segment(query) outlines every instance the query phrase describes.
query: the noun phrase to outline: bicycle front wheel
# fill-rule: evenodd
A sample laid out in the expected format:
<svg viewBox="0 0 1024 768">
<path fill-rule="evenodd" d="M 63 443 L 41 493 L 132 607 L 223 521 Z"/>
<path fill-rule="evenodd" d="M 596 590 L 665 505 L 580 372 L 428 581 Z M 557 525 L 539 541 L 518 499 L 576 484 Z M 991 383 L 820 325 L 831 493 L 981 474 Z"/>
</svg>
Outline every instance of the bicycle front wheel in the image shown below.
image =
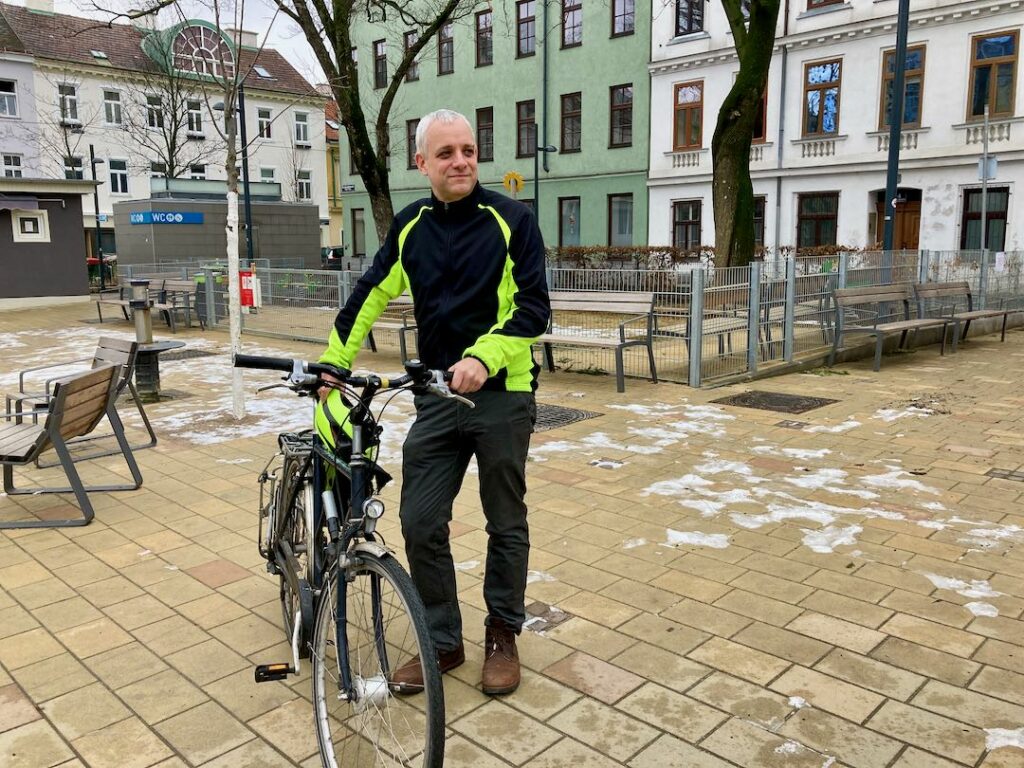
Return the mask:
<svg viewBox="0 0 1024 768">
<path fill-rule="evenodd" d="M 346 659 L 339 658 L 336 615 L 338 582 L 335 568 L 328 576 L 319 602 L 312 650 L 313 698 L 317 735 L 323 765 L 332 768 L 375 766 L 417 766 L 439 768 L 443 764 L 444 742 L 444 698 L 440 674 L 422 603 L 409 576 L 393 558 L 361 553 L 347 572 L 344 636 L 348 644 Z M 424 680 L 424 691 L 410 696 L 396 696 L 390 683 L 392 673 L 418 656 Z M 341 696 L 342 664 L 346 664 L 353 694 L 348 701 Z"/>
</svg>

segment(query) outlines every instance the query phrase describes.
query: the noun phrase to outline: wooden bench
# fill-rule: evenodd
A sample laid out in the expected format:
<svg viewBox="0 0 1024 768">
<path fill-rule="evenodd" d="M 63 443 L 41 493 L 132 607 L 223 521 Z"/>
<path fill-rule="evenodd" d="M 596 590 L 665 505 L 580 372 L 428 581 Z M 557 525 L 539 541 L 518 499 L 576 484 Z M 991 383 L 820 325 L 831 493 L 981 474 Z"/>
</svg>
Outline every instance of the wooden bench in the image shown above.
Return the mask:
<svg viewBox="0 0 1024 768">
<path fill-rule="evenodd" d="M 103 323 L 102 309 L 103 305 L 117 306 L 121 311 L 125 320 L 130 320 L 129 310 L 130 306 L 130 296 L 131 294 L 129 286 L 122 286 L 115 290 L 101 292 L 96 300 L 95 300 L 98 314 L 99 322 Z"/>
<path fill-rule="evenodd" d="M 92 370 L 107 364 L 121 366 L 117 387 L 118 397 L 128 388 L 149 437 L 149 443 L 133 446 L 134 451 L 156 446 L 157 438 L 148 418 L 133 380 L 139 344 L 134 340 L 111 337 L 101 337 L 91 358 L 82 358 L 56 362 L 19 371 L 18 392 L 6 395 L 6 413 L 17 417 L 30 415 L 36 424 L 40 413 L 44 413 L 53 394 L 53 383 L 68 373 L 52 375 L 55 369 L 89 363 Z M 93 454 L 90 458 L 113 454 L 117 451 L 107 451 L 103 453 Z M 43 376 L 50 376 L 39 384 Z M 23 420 L 16 417 L 18 424 Z M 88 440 L 97 439 L 89 436 Z"/>
<path fill-rule="evenodd" d="M 156 295 L 156 299 L 152 305 L 153 310 L 161 312 L 164 316 L 173 333 L 176 333 L 177 321 L 177 316 L 180 312 L 187 327 L 191 327 L 191 320 L 193 308 L 200 325 L 201 330 L 205 330 L 205 323 L 202 312 L 195 307 L 197 291 L 197 287 L 194 281 L 186 279 L 164 279 Z"/>
<path fill-rule="evenodd" d="M 600 291 L 562 292 L 554 291 L 549 294 L 551 310 L 548 332 L 540 336 L 536 343 L 543 344 L 546 363 L 549 371 L 554 371 L 553 345 L 562 345 L 614 349 L 616 364 L 616 385 L 618 393 L 625 392 L 623 350 L 628 347 L 642 346 L 647 348 L 652 381 L 658 382 L 653 350 L 654 306 L 654 292 L 622 292 Z M 590 313 L 623 317 L 617 321 L 618 329 L 617 335 L 609 329 L 600 329 L 590 332 L 558 330 L 555 325 L 556 312 L 560 316 L 564 313 Z M 631 334 L 626 332 L 634 327 L 638 329 Z"/>
<path fill-rule="evenodd" d="M 0 529 L 85 526 L 94 518 L 94 511 L 88 496 L 89 491 L 135 490 L 142 485 L 142 476 L 126 439 L 123 427 L 114 406 L 121 366 L 103 365 L 98 368 L 59 380 L 55 384 L 47 408 L 47 416 L 44 425 L 18 423 L 13 414 L 5 415 L 0 423 L 0 463 L 3 473 L 3 489 L 9 496 L 51 493 L 74 493 L 82 513 L 82 518 L 59 520 L 23 520 L 0 523 Z M 68 448 L 68 441 L 89 435 L 104 417 L 108 418 L 133 479 L 134 484 L 89 486 L 83 484 Z M 51 447 L 56 451 L 59 461 L 70 483 L 67 487 L 18 488 L 14 486 L 13 467 L 33 464 L 40 455 Z"/>
<path fill-rule="evenodd" d="M 884 340 L 886 336 L 897 332 L 901 334 L 898 348 L 902 349 L 906 343 L 909 331 L 914 331 L 915 338 L 919 329 L 942 328 L 940 354 L 944 354 L 947 327 L 953 322 L 950 318 L 911 318 L 910 308 L 913 292 L 909 283 L 883 286 L 872 286 L 833 290 L 833 298 L 836 309 L 836 323 L 832 349 L 828 358 L 828 365 L 832 365 L 841 346 L 843 334 L 847 331 L 863 332 L 875 336 L 876 342 L 873 371 L 880 369 Z M 879 312 L 874 312 L 874 322 L 870 325 L 846 325 L 845 320 L 846 310 L 861 307 L 895 305 L 902 304 L 902 320 L 878 323 Z"/>
<path fill-rule="evenodd" d="M 403 294 L 390 301 L 367 335 L 367 344 L 373 353 L 378 352 L 373 335 L 373 330 L 386 331 L 395 331 L 398 335 L 401 359 L 403 363 L 407 358 L 407 341 L 406 334 L 416 330 L 412 297 L 407 294 Z"/>
<path fill-rule="evenodd" d="M 954 301 L 947 316 L 940 307 L 940 316 L 949 318 L 955 323 L 952 346 L 956 352 L 958 340 L 966 339 L 971 322 L 977 319 L 1002 317 L 1001 339 L 1004 343 L 1008 316 L 1015 313 L 1024 312 L 1024 309 L 974 309 L 972 293 L 969 283 L 965 281 L 956 282 L 918 283 L 913 286 L 917 299 L 919 316 L 925 316 L 929 310 L 926 302 L 950 298 Z M 956 301 L 957 297 L 964 297 L 967 307 L 966 311 L 956 312 Z M 963 327 L 962 333 L 960 329 L 961 323 Z"/>
</svg>

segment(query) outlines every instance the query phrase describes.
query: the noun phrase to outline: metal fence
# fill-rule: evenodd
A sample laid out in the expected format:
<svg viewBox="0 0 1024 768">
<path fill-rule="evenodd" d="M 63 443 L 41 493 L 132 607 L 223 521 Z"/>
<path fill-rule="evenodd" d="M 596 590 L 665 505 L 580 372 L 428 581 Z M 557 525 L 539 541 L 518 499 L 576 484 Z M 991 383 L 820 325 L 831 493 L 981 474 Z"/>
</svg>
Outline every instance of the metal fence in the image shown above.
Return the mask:
<svg viewBox="0 0 1024 768">
<path fill-rule="evenodd" d="M 831 293 L 838 288 L 921 282 L 967 281 L 974 297 L 974 307 L 1024 307 L 1023 252 L 989 253 L 986 260 L 979 251 L 878 251 L 792 258 L 728 268 L 691 264 L 663 270 L 548 268 L 547 279 L 551 291 L 641 291 L 654 293 L 654 352 L 660 378 L 698 386 L 730 376 L 741 375 L 825 353 L 832 343 L 836 316 Z M 259 307 L 243 317 L 243 332 L 325 343 L 339 307 L 346 301 L 361 274 L 354 272 L 256 267 Z M 553 321 L 558 330 L 581 335 L 617 335 L 621 318 L 611 313 L 588 312 L 556 312 Z M 555 361 L 561 368 L 591 373 L 614 373 L 613 350 L 567 346 L 555 350 Z M 196 280 L 212 287 L 212 291 L 200 290 L 200 309 L 204 308 L 211 325 L 226 323 L 226 278 L 219 269 L 206 269 Z M 650 372 L 645 348 L 626 348 L 624 362 L 626 375 L 646 378 Z M 912 308 L 913 314 L 945 314 L 966 309 L 947 300 Z M 376 345 L 398 350 L 397 332 L 377 332 Z M 903 308 L 895 307 L 876 321 L 891 319 Z"/>
</svg>

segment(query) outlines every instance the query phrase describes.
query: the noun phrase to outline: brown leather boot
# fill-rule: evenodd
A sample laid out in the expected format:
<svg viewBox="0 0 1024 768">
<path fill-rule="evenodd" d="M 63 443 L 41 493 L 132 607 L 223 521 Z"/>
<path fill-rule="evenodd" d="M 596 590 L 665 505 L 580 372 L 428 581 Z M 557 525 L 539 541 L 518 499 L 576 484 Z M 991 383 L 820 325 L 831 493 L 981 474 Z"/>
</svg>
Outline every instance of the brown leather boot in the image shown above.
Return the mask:
<svg viewBox="0 0 1024 768">
<path fill-rule="evenodd" d="M 499 620 L 494 620 L 494 625 L 485 627 L 485 657 L 482 675 L 482 689 L 485 694 L 494 695 L 508 694 L 516 690 L 520 682 L 520 667 L 516 643 L 516 633 Z"/>
<path fill-rule="evenodd" d="M 393 693 L 400 695 L 410 695 L 422 692 L 424 687 L 422 667 L 419 655 L 416 655 L 392 673 L 390 688 Z M 446 651 L 439 651 L 437 655 L 437 662 L 442 673 L 460 666 L 465 661 L 464 646 L 461 642 L 456 648 Z"/>
</svg>

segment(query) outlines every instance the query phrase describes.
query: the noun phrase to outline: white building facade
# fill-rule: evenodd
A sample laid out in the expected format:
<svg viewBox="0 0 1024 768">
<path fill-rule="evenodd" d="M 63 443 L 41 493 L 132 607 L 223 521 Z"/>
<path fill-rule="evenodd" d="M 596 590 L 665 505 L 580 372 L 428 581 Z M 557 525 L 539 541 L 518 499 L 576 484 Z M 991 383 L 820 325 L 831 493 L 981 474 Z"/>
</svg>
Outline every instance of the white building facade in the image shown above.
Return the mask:
<svg viewBox="0 0 1024 768">
<path fill-rule="evenodd" d="M 763 112 L 751 154 L 751 174 L 758 211 L 756 226 L 759 243 L 771 249 L 833 245 L 867 248 L 881 243 L 898 0 L 792 0 L 780 17 Z M 992 251 L 1024 249 L 1024 209 L 1016 201 L 1024 183 L 1024 123 L 1019 51 L 1024 8 L 1019 0 L 930 0 L 911 4 L 894 247 L 945 250 L 981 247 L 981 184 L 979 174 L 986 104 L 989 112 L 989 154 L 997 158 L 996 176 L 988 182 L 987 245 Z M 652 39 L 651 150 L 649 185 L 649 243 L 694 247 L 714 244 L 711 142 L 719 108 L 740 67 L 722 6 L 697 0 L 675 0 L 655 14 Z"/>
<path fill-rule="evenodd" d="M 212 74 L 222 60 L 247 72 L 244 82 L 250 182 L 279 182 L 282 201 L 318 204 L 321 227 L 326 230 L 328 219 L 324 98 L 276 51 L 258 48 L 255 33 L 217 29 L 206 21 L 186 21 L 167 31 L 115 25 L 112 30 L 89 29 L 95 22 L 55 13 L 37 0 L 30 9 L 0 4 L 0 23 L 23 51 L 0 51 L 0 99 L 6 81 L 16 80 L 19 115 L 0 117 L 0 156 L 16 160 L 24 177 L 91 179 L 93 166 L 99 181 L 98 212 L 90 195 L 83 200 L 85 225 L 91 251 L 98 215 L 104 253 L 117 252 L 113 237 L 113 203 L 150 197 L 151 179 L 170 176 L 217 181 L 226 179 L 223 105 L 212 82 L 169 84 L 153 74 L 153 60 L 166 50 L 176 71 L 187 65 Z M 16 173 L 6 160 L 0 175 Z M 157 46 L 145 43 L 162 37 L 164 42 Z M 91 167 L 90 154 L 99 162 Z"/>
</svg>

